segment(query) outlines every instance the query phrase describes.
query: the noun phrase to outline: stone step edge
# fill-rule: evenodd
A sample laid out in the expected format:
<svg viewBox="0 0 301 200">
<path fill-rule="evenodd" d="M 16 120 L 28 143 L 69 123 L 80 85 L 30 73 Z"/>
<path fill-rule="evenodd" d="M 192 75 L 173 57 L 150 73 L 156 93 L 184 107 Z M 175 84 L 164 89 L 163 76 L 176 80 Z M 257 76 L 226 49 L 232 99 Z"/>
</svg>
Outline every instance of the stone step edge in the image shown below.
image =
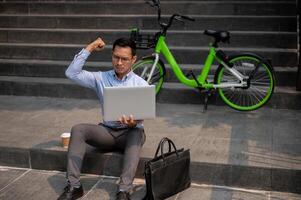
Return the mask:
<svg viewBox="0 0 301 200">
<path fill-rule="evenodd" d="M 123 3 L 127 3 L 138 4 L 136 3 L 146 4 L 144 0 L 123 0 L 125 1 L 117 0 L 105 0 L 97 1 L 93 0 L 81 1 L 77 0 L 61 1 L 47 0 L 49 1 L 41 1 L 39 0 L 35 1 L 29 0 L 31 1 L 10 0 L 8 1 L 4 1 L 0 3 L 8 4 L 12 3 L 17 4 L 68 4 L 87 4 L 85 3 L 92 4 L 100 4 L 109 3 L 114 4 Z M 270 4 L 280 4 L 284 3 L 289 4 L 295 4 L 296 2 L 292 1 L 294 0 L 288 1 L 279 1 L 267 0 L 263 1 L 255 0 L 250 1 L 234 0 L 219 1 L 217 0 L 212 1 L 206 0 L 187 0 L 189 1 L 174 0 L 164 1 L 164 0 L 159 3 L 164 4 L 184 4 L 188 3 L 199 4 L 244 4 L 248 5 L 251 4 L 265 4 L 263 5 Z"/>
<path fill-rule="evenodd" d="M 8 76 L 31 77 L 35 77 L 46 78 L 50 77 L 55 78 L 65 78 L 65 71 L 69 65 L 71 61 L 44 60 L 13 59 L 0 59 L 0 76 Z M 276 83 L 279 86 L 295 86 L 298 67 L 274 67 Z M 107 71 L 112 69 L 112 62 L 99 62 L 87 61 L 83 69 L 90 71 Z M 204 65 L 200 64 L 184 64 L 180 63 L 179 65 L 183 73 L 188 76 L 188 73 L 192 72 L 196 75 L 200 73 L 203 69 Z M 166 71 L 165 82 L 178 82 L 178 80 L 169 64 L 165 64 Z M 214 75 L 218 66 L 219 65 L 214 64 L 211 68 L 208 75 L 208 80 L 214 80 Z"/>
<path fill-rule="evenodd" d="M 123 17 L 134 18 L 157 18 L 157 14 L 25 14 L 21 13 L 23 14 L 0 14 L 0 17 L 28 17 L 32 18 L 37 17 L 63 17 L 61 18 L 69 17 L 76 18 L 89 17 L 93 17 L 114 18 L 119 18 Z M 263 18 L 278 19 L 282 18 L 291 19 L 296 19 L 297 16 L 287 15 L 199 15 L 193 14 L 188 16 L 198 19 L 201 18 L 239 18 L 237 19 L 244 18 Z M 172 15 L 166 14 L 161 15 L 162 18 L 168 18 Z"/>
<path fill-rule="evenodd" d="M 55 65 L 59 66 L 66 67 L 70 64 L 72 60 L 47 60 L 45 59 L 41 60 L 37 59 L 12 59 L 0 58 L 0 62 L 2 65 L 5 64 L 22 64 L 27 63 L 25 64 L 42 65 Z M 112 63 L 110 62 L 96 61 L 88 61 L 85 63 L 85 67 L 93 67 L 101 69 L 112 69 Z M 182 69 L 187 70 L 192 70 L 197 69 L 195 70 L 200 70 L 205 66 L 202 64 L 192 64 L 178 63 Z M 296 74 L 298 70 L 297 66 L 295 67 L 289 67 L 273 66 L 274 71 L 277 72 L 296 72 Z M 211 70 L 215 71 L 217 69 L 218 65 L 212 65 Z M 166 63 L 164 63 L 164 64 L 167 69 L 171 69 L 170 65 Z M 144 56 L 140 58 L 138 58 L 138 61 L 144 57 Z"/>
<path fill-rule="evenodd" d="M 95 94 L 92 90 L 82 87 L 65 78 L 50 78 L 28 77 L 4 76 L 0 76 L 1 91 L 1 95 L 29 96 L 50 97 L 80 99 L 95 99 L 97 98 Z M 204 89 L 201 94 L 196 88 L 191 88 L 180 83 L 171 83 L 167 82 L 163 84 L 162 89 L 157 96 L 157 103 L 182 104 L 195 104 L 203 106 L 204 104 Z M 288 109 L 301 110 L 301 92 L 296 91 L 296 87 L 276 86 L 272 98 L 265 106 L 274 108 L 275 109 Z M 210 110 L 210 105 L 221 106 L 227 106 L 222 100 L 217 92 L 214 92 L 208 103 Z"/>
<path fill-rule="evenodd" d="M 0 76 L 0 81 L 9 82 L 29 83 L 35 83 L 50 84 L 54 85 L 57 84 L 72 85 L 77 86 L 77 84 L 70 80 L 66 78 L 59 78 L 39 77 L 33 77 L 13 76 Z M 173 89 L 178 89 L 190 91 L 196 90 L 195 88 L 189 87 L 181 83 L 175 82 L 164 82 L 162 87 L 164 88 Z M 281 93 L 296 94 L 300 94 L 301 96 L 301 92 L 297 91 L 296 91 L 294 87 L 284 86 L 277 86 L 276 84 L 275 88 L 274 93 Z"/>
<path fill-rule="evenodd" d="M 86 44 L 69 44 L 39 43 L 15 43 L 7 42 L 9 43 L 2 42 L 1 41 L 0 46 L 20 47 L 33 48 L 31 47 L 52 48 L 80 48 L 78 49 L 84 48 Z M 298 53 L 298 49 L 276 48 L 256 48 L 230 47 L 222 47 L 221 49 L 225 51 L 248 52 L 252 52 L 254 53 L 258 52 L 285 53 Z M 174 50 L 178 50 L 197 51 L 209 51 L 209 47 L 207 46 L 169 46 L 169 49 L 173 51 Z M 107 45 L 106 44 L 105 49 L 112 49 L 112 45 Z"/>
<path fill-rule="evenodd" d="M 87 2 L 91 3 L 96 2 L 94 3 L 101 2 L 125 2 L 122 0 L 81 0 L 42 0 L 44 1 L 38 0 L 30 0 L 25 2 L 32 3 L 36 3 L 47 2 L 52 3 L 50 2 L 56 3 L 75 2 Z M 161 3 L 174 2 L 194 3 L 197 2 L 206 2 L 204 3 L 211 2 L 227 2 L 234 3 L 239 2 L 243 3 L 246 1 L 238 0 L 228 0 L 224 1 L 218 0 L 210 1 L 212 0 L 187 0 L 189 1 L 181 0 L 161 0 Z M 266 3 L 267 2 L 273 2 L 277 3 L 278 2 L 282 3 L 286 3 L 290 2 L 295 3 L 295 0 L 289 0 L 285 1 L 281 0 L 277 1 L 273 0 L 252 0 L 247 2 L 262 2 Z M 19 2 L 23 2 L 19 0 L 7 0 L 2 2 L 10 2 L 14 3 Z M 135 2 L 137 3 L 142 2 L 146 2 L 143 0 L 133 0 L 130 2 Z"/>
<path fill-rule="evenodd" d="M 301 170 L 290 169 L 270 168 L 221 164 L 198 162 L 192 161 L 190 170 L 192 181 L 195 183 L 230 186 L 254 189 L 268 190 L 286 192 L 299 193 L 301 194 L 300 182 L 301 178 Z M 6 147 L 0 146 L 0 165 L 5 166 L 25 168 L 47 170 L 66 171 L 67 158 L 67 154 L 66 150 L 53 150 L 38 148 L 28 148 Z M 92 174 L 98 174 L 118 177 L 121 173 L 122 159 L 122 153 L 110 153 L 88 152 L 85 156 L 82 172 Z M 140 158 L 136 176 L 138 178 L 142 178 L 143 176 L 145 162 L 152 158 Z"/>
<path fill-rule="evenodd" d="M 88 28 L 80 29 L 76 28 L 72 29 L 68 28 L 52 29 L 46 28 L 0 28 L 1 31 L 31 31 L 60 32 L 77 32 L 75 33 L 82 32 L 126 32 L 130 33 L 130 28 L 128 29 L 86 29 Z M 230 31 L 230 33 L 237 34 L 263 34 L 282 35 L 286 35 L 284 34 L 291 35 L 295 35 L 297 38 L 297 32 L 279 31 L 238 31 L 232 30 L 234 31 Z M 203 34 L 204 30 L 169 30 L 168 33 L 180 33 L 184 34 L 195 33 Z M 160 30 L 154 29 L 140 29 L 140 32 L 145 33 L 155 33 L 159 31 Z"/>
</svg>

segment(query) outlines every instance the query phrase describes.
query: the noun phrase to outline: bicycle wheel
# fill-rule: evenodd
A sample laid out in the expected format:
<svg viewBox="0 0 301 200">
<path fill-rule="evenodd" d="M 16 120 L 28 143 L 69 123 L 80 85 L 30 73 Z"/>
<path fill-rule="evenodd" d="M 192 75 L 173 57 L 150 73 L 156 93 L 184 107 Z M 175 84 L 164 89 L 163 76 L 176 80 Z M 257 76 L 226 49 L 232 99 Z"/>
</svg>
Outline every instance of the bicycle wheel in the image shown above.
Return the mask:
<svg viewBox="0 0 301 200">
<path fill-rule="evenodd" d="M 152 67 L 154 62 L 154 58 L 152 57 L 148 58 L 146 58 L 139 61 L 133 66 L 133 72 L 140 76 L 141 77 L 145 80 L 148 80 L 151 70 Z M 156 89 L 156 95 L 159 92 L 163 84 L 166 71 L 164 66 L 163 62 L 159 60 L 159 61 L 156 65 L 154 71 L 150 80 L 148 83 L 151 85 L 155 85 Z"/>
<path fill-rule="evenodd" d="M 233 67 L 243 75 L 249 77 L 248 81 L 248 86 L 242 87 L 218 88 L 219 95 L 226 104 L 233 108 L 237 110 L 244 111 L 248 111 L 255 110 L 259 108 L 269 101 L 273 93 L 275 84 L 273 71 L 271 66 L 257 55 L 249 54 L 242 54 L 240 55 L 236 55 L 229 59 L 229 62 L 233 64 Z M 228 83 L 238 83 L 239 81 L 234 75 L 227 70 L 221 65 L 220 65 L 217 70 L 215 77 L 215 84 Z"/>
</svg>

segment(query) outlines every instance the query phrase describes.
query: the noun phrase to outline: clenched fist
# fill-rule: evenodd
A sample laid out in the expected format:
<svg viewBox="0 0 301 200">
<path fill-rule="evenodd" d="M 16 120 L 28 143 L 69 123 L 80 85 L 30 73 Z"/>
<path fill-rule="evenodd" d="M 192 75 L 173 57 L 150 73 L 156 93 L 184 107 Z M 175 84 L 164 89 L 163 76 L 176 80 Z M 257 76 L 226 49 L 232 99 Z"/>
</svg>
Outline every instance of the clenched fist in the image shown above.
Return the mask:
<svg viewBox="0 0 301 200">
<path fill-rule="evenodd" d="M 104 49 L 105 45 L 104 41 L 103 41 L 99 36 L 96 40 L 91 43 L 87 45 L 86 50 L 90 52 L 96 51 L 100 51 L 100 50 Z"/>
</svg>

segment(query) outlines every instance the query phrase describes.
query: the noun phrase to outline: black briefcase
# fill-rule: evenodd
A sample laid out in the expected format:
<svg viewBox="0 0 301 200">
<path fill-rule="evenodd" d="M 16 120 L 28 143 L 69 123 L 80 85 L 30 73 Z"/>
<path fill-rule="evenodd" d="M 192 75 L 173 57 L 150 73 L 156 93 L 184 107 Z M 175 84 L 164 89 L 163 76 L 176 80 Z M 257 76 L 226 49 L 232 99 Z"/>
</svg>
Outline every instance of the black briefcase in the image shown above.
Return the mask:
<svg viewBox="0 0 301 200">
<path fill-rule="evenodd" d="M 146 183 L 146 194 L 143 200 L 161 200 L 165 199 L 182 191 L 190 187 L 191 182 L 190 175 L 190 151 L 182 149 L 177 150 L 175 144 L 171 140 L 167 138 L 163 138 L 160 142 L 157 148 L 154 158 L 145 164 L 145 172 L 144 172 Z M 167 142 L 168 146 L 168 152 L 164 153 L 164 146 Z M 161 151 L 161 155 L 158 156 L 159 151 Z"/>
</svg>

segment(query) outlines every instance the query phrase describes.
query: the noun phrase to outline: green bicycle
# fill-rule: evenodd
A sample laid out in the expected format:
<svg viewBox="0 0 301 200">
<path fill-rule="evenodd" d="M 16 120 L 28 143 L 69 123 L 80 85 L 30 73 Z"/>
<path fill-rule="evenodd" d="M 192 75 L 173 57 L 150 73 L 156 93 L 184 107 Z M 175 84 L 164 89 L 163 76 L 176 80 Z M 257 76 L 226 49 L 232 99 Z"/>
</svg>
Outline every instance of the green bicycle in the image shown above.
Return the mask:
<svg viewBox="0 0 301 200">
<path fill-rule="evenodd" d="M 212 92 L 217 90 L 222 100 L 230 107 L 242 111 L 249 111 L 258 109 L 269 101 L 273 93 L 275 83 L 273 69 L 270 63 L 262 57 L 253 53 L 245 53 L 228 56 L 220 49 L 218 49 L 218 43 L 221 42 L 225 43 L 230 41 L 230 33 L 227 31 L 221 31 L 205 30 L 203 34 L 214 37 L 214 41 L 209 48 L 209 53 L 207 57 L 203 68 L 198 76 L 195 75 L 191 72 L 190 74 L 192 78 L 186 77 L 177 63 L 168 46 L 165 41 L 168 29 L 170 28 L 174 20 L 182 21 L 185 20 L 196 21 L 192 18 L 174 13 L 169 19 L 168 23 L 161 22 L 161 15 L 160 0 L 152 0 L 152 2 L 147 2 L 152 6 L 157 8 L 158 12 L 158 22 L 161 28 L 159 32 L 154 35 L 141 34 L 137 28 L 131 30 L 131 38 L 136 44 L 139 49 L 154 48 L 155 52 L 150 56 L 144 57 L 133 66 L 133 71 L 145 79 L 148 83 L 156 86 L 156 93 L 158 94 L 163 84 L 166 73 L 165 65 L 159 57 L 162 54 L 172 69 L 175 75 L 180 82 L 190 87 L 196 88 L 200 91 L 210 91 L 206 92 L 204 109 L 207 109 L 208 99 Z M 215 73 L 213 83 L 208 82 L 207 78 L 212 65 L 215 60 L 219 63 L 218 67 Z"/>
</svg>

